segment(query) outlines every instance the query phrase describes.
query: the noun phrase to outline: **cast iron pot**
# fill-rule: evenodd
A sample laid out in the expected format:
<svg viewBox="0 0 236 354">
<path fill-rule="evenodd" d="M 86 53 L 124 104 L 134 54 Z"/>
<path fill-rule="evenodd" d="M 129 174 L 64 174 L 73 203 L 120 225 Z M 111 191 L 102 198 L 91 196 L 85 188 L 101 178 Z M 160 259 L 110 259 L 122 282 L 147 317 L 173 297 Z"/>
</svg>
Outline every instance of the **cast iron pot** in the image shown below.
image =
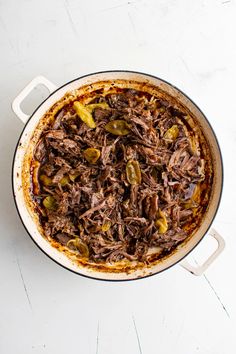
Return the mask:
<svg viewBox="0 0 236 354">
<path fill-rule="evenodd" d="M 25 125 L 18 141 L 14 155 L 12 177 L 14 198 L 17 209 L 22 222 L 28 233 L 39 248 L 53 260 L 65 268 L 78 274 L 96 279 L 109 280 L 128 280 L 142 278 L 159 273 L 182 261 L 180 264 L 187 270 L 196 275 L 201 275 L 217 256 L 221 253 L 224 248 L 225 243 L 221 236 L 213 229 L 210 228 L 219 206 L 222 191 L 223 175 L 222 159 L 220 149 L 214 132 L 208 121 L 202 112 L 190 98 L 177 88 L 169 83 L 157 77 L 147 74 L 130 71 L 117 71 L 100 72 L 86 75 L 67 83 L 59 88 L 44 77 L 40 76 L 33 79 L 20 93 L 15 99 L 12 104 L 12 109 Z M 213 179 L 211 196 L 207 210 L 200 226 L 194 234 L 187 242 L 180 245 L 174 253 L 150 267 L 146 267 L 129 272 L 122 271 L 116 272 L 110 272 L 98 270 L 80 265 L 69 258 L 50 244 L 41 234 L 32 210 L 29 206 L 26 199 L 24 186 L 26 182 L 25 179 L 29 179 L 29 171 L 23 171 L 23 162 L 26 155 L 32 156 L 34 144 L 34 137 L 36 129 L 41 119 L 48 110 L 66 94 L 86 85 L 93 85 L 101 81 L 110 81 L 115 82 L 118 80 L 126 80 L 146 83 L 154 86 L 165 92 L 186 107 L 194 117 L 195 121 L 203 133 L 208 143 L 212 158 L 213 170 Z M 203 264 L 195 268 L 187 262 L 183 260 L 207 234 L 211 236 L 217 241 L 217 248 Z M 46 100 L 43 101 L 30 117 L 21 110 L 21 103 L 26 97 L 37 85 L 43 85 L 49 90 L 50 94 Z"/>
</svg>

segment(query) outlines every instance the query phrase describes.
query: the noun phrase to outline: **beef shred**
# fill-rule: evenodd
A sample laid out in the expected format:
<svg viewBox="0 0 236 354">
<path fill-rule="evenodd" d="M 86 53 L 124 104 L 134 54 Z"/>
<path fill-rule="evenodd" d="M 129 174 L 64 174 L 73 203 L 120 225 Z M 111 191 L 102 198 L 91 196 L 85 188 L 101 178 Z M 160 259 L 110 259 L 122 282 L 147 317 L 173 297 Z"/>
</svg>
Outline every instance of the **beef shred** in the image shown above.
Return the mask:
<svg viewBox="0 0 236 354">
<path fill-rule="evenodd" d="M 39 195 L 33 195 L 41 210 L 40 220 L 45 234 L 81 257 L 86 257 L 93 262 L 116 262 L 122 260 L 148 262 L 154 249 L 158 250 L 159 258 L 171 251 L 188 236 L 188 225 L 192 224 L 200 208 L 201 200 L 200 187 L 204 180 L 204 160 L 193 145 L 184 123 L 185 114 L 175 108 L 165 100 L 131 89 L 124 89 L 116 93 L 99 94 L 89 103 L 95 107 L 91 113 L 96 124 L 96 129 L 89 128 L 79 117 L 71 104 L 66 105 L 56 116 L 54 122 L 44 130 L 35 149 L 34 158 L 40 162 L 38 181 L 40 188 Z M 106 130 L 106 125 L 113 120 L 124 120 L 129 133 L 123 135 L 116 135 Z M 86 160 L 84 151 L 90 148 L 99 150 L 99 158 L 93 163 Z M 131 166 L 139 176 L 137 180 L 127 176 L 130 161 L 136 161 Z M 96 107 L 96 103 L 107 103 L 104 109 L 102 105 Z"/>
</svg>

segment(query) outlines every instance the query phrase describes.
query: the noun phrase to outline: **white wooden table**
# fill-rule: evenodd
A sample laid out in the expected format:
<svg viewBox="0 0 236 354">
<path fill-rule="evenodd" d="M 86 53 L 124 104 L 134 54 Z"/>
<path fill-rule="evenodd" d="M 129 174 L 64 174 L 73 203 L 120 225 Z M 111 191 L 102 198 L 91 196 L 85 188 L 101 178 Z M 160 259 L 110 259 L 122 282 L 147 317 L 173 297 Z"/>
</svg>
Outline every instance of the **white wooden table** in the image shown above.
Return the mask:
<svg viewBox="0 0 236 354">
<path fill-rule="evenodd" d="M 202 0 L 196 1 L 182 0 L 93 0 L 57 0 L 46 1 L 11 0 L 0 2 L 0 58 L 1 62 L 0 119 L 0 234 L 1 245 L 0 268 L 0 354 L 26 354 L 33 353 L 62 354 L 66 353 L 95 354 L 232 354 L 236 353 L 235 333 L 236 329 L 236 241 L 235 237 L 236 221 L 236 106 L 235 102 L 236 56 L 235 36 L 236 28 L 236 5 L 234 0 Z M 86 73 L 109 69 L 127 69 L 148 72 L 170 81 L 188 94 L 202 109 L 209 119 L 219 139 L 223 154 L 225 169 L 224 195 L 214 226 L 226 239 L 226 249 L 203 276 L 195 277 L 177 265 L 164 273 L 142 280 L 123 283 L 109 283 L 87 279 L 71 273 L 58 266 L 37 249 L 25 231 L 16 213 L 11 191 L 11 166 L 14 149 L 23 125 L 12 113 L 10 105 L 14 97 L 35 76 L 41 74 L 59 85 Z M 30 113 L 48 93 L 39 88 L 23 106 Z M 215 246 L 206 238 L 194 252 L 194 259 L 201 261 Z"/>
</svg>

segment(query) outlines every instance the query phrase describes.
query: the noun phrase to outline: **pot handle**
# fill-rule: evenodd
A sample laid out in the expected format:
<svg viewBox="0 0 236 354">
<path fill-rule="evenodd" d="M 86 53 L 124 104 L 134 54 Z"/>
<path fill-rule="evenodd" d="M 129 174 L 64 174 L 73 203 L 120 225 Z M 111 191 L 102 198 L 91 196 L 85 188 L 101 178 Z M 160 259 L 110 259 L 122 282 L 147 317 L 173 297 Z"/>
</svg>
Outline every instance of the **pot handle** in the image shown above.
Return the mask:
<svg viewBox="0 0 236 354">
<path fill-rule="evenodd" d="M 208 234 L 213 237 L 217 241 L 218 245 L 217 249 L 216 249 L 211 255 L 203 264 L 196 267 L 192 266 L 187 260 L 182 261 L 180 264 L 180 265 L 191 273 L 197 276 L 199 276 L 203 274 L 210 265 L 219 255 L 223 250 L 225 247 L 225 242 L 221 235 L 214 229 L 211 229 Z"/>
<path fill-rule="evenodd" d="M 26 123 L 30 116 L 22 111 L 21 106 L 21 104 L 23 101 L 29 94 L 33 89 L 39 85 L 42 85 L 46 87 L 50 93 L 54 92 L 57 88 L 54 84 L 44 77 L 42 76 L 37 76 L 23 89 L 13 101 L 12 104 L 12 109 L 14 112 L 18 117 L 24 124 Z"/>
</svg>

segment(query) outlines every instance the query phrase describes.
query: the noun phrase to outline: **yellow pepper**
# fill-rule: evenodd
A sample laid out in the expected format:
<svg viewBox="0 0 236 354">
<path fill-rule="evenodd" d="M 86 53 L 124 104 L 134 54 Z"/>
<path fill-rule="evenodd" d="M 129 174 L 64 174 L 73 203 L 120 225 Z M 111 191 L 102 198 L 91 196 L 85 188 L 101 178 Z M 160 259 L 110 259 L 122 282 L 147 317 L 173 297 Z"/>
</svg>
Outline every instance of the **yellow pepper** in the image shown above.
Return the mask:
<svg viewBox="0 0 236 354">
<path fill-rule="evenodd" d="M 85 106 L 87 110 L 91 113 L 95 110 L 93 109 L 99 108 L 106 109 L 110 109 L 109 105 L 105 102 L 103 102 L 99 103 L 89 104 Z"/>
<path fill-rule="evenodd" d="M 76 238 L 69 241 L 68 240 L 67 246 L 69 247 L 71 245 L 79 252 L 80 256 L 84 258 L 88 258 L 89 254 L 89 250 L 87 244 L 86 244 L 80 240 L 77 236 Z"/>
<path fill-rule="evenodd" d="M 80 118 L 88 127 L 92 128 L 92 129 L 96 127 L 96 124 L 92 116 L 92 115 L 86 107 L 78 101 L 75 101 L 73 105 L 74 108 L 77 114 Z"/>
<path fill-rule="evenodd" d="M 83 154 L 85 158 L 89 163 L 94 164 L 96 163 L 100 156 L 100 151 L 98 149 L 92 148 L 86 148 L 88 149 L 84 150 Z"/>
<path fill-rule="evenodd" d="M 129 160 L 126 166 L 126 171 L 127 179 L 130 184 L 141 184 L 141 172 L 139 164 L 140 163 L 136 160 Z"/>
<path fill-rule="evenodd" d="M 161 210 L 160 208 L 159 211 L 159 216 L 160 216 L 156 221 L 155 223 L 156 225 L 159 229 L 159 233 L 164 234 L 168 229 L 168 225 L 167 220 L 165 215 Z"/>
<path fill-rule="evenodd" d="M 76 181 L 75 180 L 79 175 L 79 173 L 75 173 L 73 174 L 69 174 L 69 177 L 72 182 Z"/>
<path fill-rule="evenodd" d="M 54 197 L 50 195 L 46 197 L 43 200 L 43 204 L 46 209 L 51 210 L 55 210 L 56 208 L 56 201 Z"/>
<path fill-rule="evenodd" d="M 179 133 L 179 129 L 177 125 L 174 125 L 166 131 L 164 135 L 164 138 L 170 140 L 174 140 L 178 137 Z"/>
<path fill-rule="evenodd" d="M 112 222 L 109 221 L 105 222 L 102 226 L 101 230 L 104 232 L 106 232 L 110 229 L 111 225 L 111 223 Z"/>
<path fill-rule="evenodd" d="M 107 131 L 113 134 L 114 135 L 120 135 L 120 136 L 129 134 L 130 130 L 130 125 L 124 120 L 113 120 L 106 124 L 105 129 Z"/>
<path fill-rule="evenodd" d="M 42 182 L 44 186 L 50 186 L 54 183 L 52 183 L 52 179 L 46 175 L 42 174 L 39 178 L 41 182 Z"/>
<path fill-rule="evenodd" d="M 67 185 L 70 181 L 70 180 L 69 176 L 64 176 L 60 181 L 60 185 L 63 186 Z"/>
</svg>

